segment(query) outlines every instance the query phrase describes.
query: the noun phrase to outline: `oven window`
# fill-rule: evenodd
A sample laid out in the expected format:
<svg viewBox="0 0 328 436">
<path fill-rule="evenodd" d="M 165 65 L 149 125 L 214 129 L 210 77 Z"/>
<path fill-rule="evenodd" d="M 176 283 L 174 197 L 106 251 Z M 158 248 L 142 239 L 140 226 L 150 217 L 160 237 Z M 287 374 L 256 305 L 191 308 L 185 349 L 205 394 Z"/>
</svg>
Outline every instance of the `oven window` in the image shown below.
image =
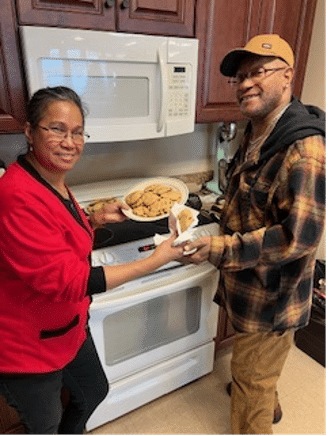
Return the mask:
<svg viewBox="0 0 328 436">
<path fill-rule="evenodd" d="M 105 348 L 105 360 L 107 365 L 113 365 L 161 346 L 195 333 L 199 329 L 201 302 L 201 287 L 192 287 L 167 295 L 155 298 L 124 309 L 107 316 L 103 321 Z"/>
</svg>

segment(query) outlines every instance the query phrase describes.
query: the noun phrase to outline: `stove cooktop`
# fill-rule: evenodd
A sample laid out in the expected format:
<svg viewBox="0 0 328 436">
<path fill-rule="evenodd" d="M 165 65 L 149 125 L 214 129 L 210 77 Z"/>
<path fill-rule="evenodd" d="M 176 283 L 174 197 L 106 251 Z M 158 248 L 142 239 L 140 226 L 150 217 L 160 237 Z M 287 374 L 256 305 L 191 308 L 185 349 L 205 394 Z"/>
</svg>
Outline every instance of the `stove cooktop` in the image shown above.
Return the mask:
<svg viewBox="0 0 328 436">
<path fill-rule="evenodd" d="M 95 235 L 94 249 L 97 249 L 116 245 L 152 237 L 156 234 L 166 234 L 170 232 L 168 226 L 168 217 L 154 222 L 139 222 L 131 220 L 124 221 L 124 223 L 108 224 L 103 228 L 97 229 Z M 198 218 L 199 222 L 198 226 L 213 223 L 212 219 L 199 214 Z"/>
</svg>

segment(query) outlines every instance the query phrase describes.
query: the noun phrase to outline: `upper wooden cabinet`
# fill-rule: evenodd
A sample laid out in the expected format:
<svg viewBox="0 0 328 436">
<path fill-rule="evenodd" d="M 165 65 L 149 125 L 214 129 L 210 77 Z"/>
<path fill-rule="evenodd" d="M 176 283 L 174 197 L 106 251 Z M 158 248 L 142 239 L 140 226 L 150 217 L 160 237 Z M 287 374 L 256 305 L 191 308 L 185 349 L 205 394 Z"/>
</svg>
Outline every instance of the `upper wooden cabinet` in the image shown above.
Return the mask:
<svg viewBox="0 0 328 436">
<path fill-rule="evenodd" d="M 127 0 L 123 1 L 119 0 L 120 6 L 118 6 L 119 11 L 117 14 L 117 31 L 142 33 L 186 37 L 193 37 L 195 31 L 194 27 L 195 15 L 195 0 Z M 122 6 L 125 2 L 130 5 L 123 9 Z"/>
<path fill-rule="evenodd" d="M 239 110 L 235 102 L 235 93 L 228 83 L 228 79 L 220 74 L 220 63 L 227 52 L 237 47 L 243 47 L 249 39 L 257 34 L 266 33 L 277 33 L 289 42 L 294 51 L 296 60 L 295 69 L 294 94 L 300 97 L 304 78 L 316 4 L 316 0 L 198 0 L 196 14 L 196 36 L 200 41 L 199 58 L 196 121 L 201 122 L 234 121 L 242 118 Z"/>
<path fill-rule="evenodd" d="M 15 10 L 11 0 L 1 0 L 0 28 L 0 133 L 13 133 L 22 131 L 25 120 L 25 99 L 22 72 L 20 61 L 17 37 L 17 33 L 15 27 Z"/>
<path fill-rule="evenodd" d="M 233 88 L 228 83 L 228 78 L 223 76 L 220 72 L 220 63 L 227 52 L 234 48 L 244 46 L 248 39 L 257 34 L 262 0 L 198 0 L 197 7 L 196 36 L 199 40 L 199 56 L 196 118 L 198 122 L 212 122 L 224 120 L 234 120 L 242 118 L 235 101 L 235 94 Z"/>
<path fill-rule="evenodd" d="M 133 33 L 139 33 L 190 37 L 194 36 L 194 6 L 195 0 L 81 0 L 16 0 L 19 23 L 43 26 L 51 26 L 81 28 L 97 30 L 118 31 Z"/>
<path fill-rule="evenodd" d="M 274 33 L 278 34 L 290 44 L 295 54 L 295 78 L 293 88 L 294 94 L 300 98 L 301 95 L 306 68 L 312 31 L 317 0 L 293 0 L 289 1 L 283 0 L 263 0 L 261 19 L 258 33 Z"/>
</svg>

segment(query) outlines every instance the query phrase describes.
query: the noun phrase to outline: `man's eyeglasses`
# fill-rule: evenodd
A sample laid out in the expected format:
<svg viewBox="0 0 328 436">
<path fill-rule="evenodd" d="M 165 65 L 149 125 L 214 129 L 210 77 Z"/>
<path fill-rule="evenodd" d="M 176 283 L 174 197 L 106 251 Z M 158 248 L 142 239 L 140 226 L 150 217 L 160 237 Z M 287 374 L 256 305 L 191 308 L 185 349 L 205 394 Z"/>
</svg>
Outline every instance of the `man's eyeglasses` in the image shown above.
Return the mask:
<svg viewBox="0 0 328 436">
<path fill-rule="evenodd" d="M 50 127 L 46 127 L 39 125 L 37 126 L 44 130 L 49 132 L 52 136 L 60 141 L 64 140 L 68 135 L 70 135 L 74 144 L 77 145 L 82 145 L 86 140 L 90 138 L 90 135 L 82 130 L 70 131 L 66 127 L 56 126 Z"/>
<path fill-rule="evenodd" d="M 232 85 L 238 85 L 242 83 L 245 79 L 250 79 L 258 81 L 260 81 L 266 77 L 268 72 L 275 72 L 277 71 L 286 69 L 288 67 L 270 68 L 266 68 L 260 67 L 262 68 L 255 69 L 246 73 L 238 73 L 236 76 L 229 79 L 229 83 Z"/>
</svg>

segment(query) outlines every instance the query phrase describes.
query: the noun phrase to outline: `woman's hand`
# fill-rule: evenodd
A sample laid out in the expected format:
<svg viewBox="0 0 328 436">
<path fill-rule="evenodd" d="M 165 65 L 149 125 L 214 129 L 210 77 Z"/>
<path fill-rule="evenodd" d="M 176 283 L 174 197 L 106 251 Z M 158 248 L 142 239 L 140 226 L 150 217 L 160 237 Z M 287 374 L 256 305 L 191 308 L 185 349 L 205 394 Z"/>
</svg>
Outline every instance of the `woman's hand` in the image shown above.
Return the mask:
<svg viewBox="0 0 328 436">
<path fill-rule="evenodd" d="M 178 235 L 174 232 L 168 239 L 164 241 L 159 245 L 157 246 L 152 255 L 160 265 L 161 266 L 171 261 L 176 260 L 180 260 L 183 256 L 184 247 L 187 243 L 183 243 L 173 247 L 173 244 Z"/>
<path fill-rule="evenodd" d="M 117 203 L 113 203 L 104 206 L 100 211 L 97 211 L 90 215 L 89 218 L 91 224 L 94 229 L 101 227 L 107 223 L 119 223 L 124 221 L 129 218 L 122 212 L 122 208 L 128 210 L 129 208 L 128 206 L 123 204 Z"/>
<path fill-rule="evenodd" d="M 113 266 L 109 265 L 103 267 L 106 281 L 106 289 L 112 289 L 128 281 L 133 280 L 152 272 L 169 262 L 175 260 L 180 260 L 183 255 L 183 248 L 185 244 L 181 244 L 175 247 L 171 246 L 178 235 L 174 234 L 172 236 L 163 242 L 156 248 L 152 254 L 146 257 L 126 264 L 114 265 Z"/>
</svg>

